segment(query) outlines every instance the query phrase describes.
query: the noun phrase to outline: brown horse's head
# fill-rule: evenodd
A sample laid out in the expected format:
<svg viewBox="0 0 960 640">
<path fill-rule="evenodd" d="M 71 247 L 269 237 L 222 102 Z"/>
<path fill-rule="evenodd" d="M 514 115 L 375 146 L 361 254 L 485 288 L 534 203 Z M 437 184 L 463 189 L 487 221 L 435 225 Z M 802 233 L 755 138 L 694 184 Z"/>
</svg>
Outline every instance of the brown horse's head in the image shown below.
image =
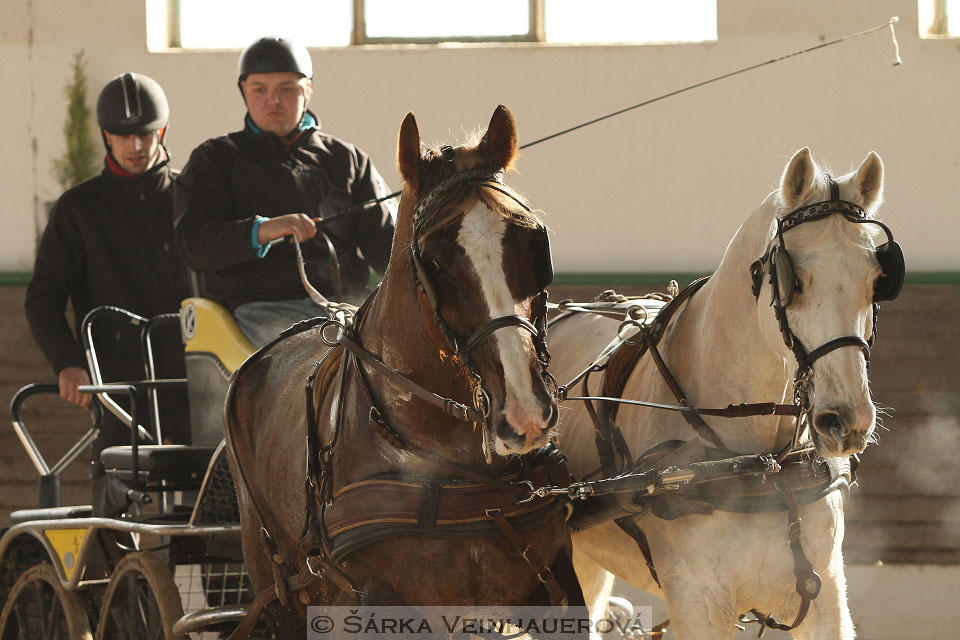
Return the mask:
<svg viewBox="0 0 960 640">
<path fill-rule="evenodd" d="M 406 116 L 399 135 L 399 168 L 405 182 L 397 227 L 391 270 L 406 270 L 401 279 L 412 278 L 411 289 L 419 288 L 418 303 L 426 334 L 430 336 L 443 360 L 460 366 L 459 389 L 451 393 L 472 396 L 464 402 L 486 412 L 486 433 L 493 441 L 486 443 L 500 454 L 521 453 L 546 443 L 557 418 L 557 406 L 544 380 L 546 350 L 536 326 L 545 312 L 545 296 L 540 295 L 553 277 L 545 226 L 518 195 L 500 182 L 503 172 L 511 167 L 517 154 L 517 134 L 512 114 L 503 106 L 497 107 L 486 133 L 476 142 L 455 147 L 428 148 L 421 140 L 413 113 Z"/>
</svg>

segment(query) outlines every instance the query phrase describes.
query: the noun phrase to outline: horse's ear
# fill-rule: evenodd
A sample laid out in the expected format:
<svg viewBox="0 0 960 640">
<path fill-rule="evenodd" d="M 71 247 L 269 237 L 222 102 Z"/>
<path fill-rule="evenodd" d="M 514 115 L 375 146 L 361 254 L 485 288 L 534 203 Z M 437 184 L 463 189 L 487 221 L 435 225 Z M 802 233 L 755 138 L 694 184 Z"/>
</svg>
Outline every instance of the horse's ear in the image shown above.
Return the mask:
<svg viewBox="0 0 960 640">
<path fill-rule="evenodd" d="M 811 157 L 810 150 L 806 146 L 795 153 L 785 169 L 781 179 L 780 190 L 781 198 L 785 206 L 789 209 L 794 209 L 805 201 L 812 191 L 816 172 L 816 167 Z"/>
<path fill-rule="evenodd" d="M 485 146 L 488 156 L 495 166 L 508 170 L 512 167 L 517 154 L 517 134 L 515 122 L 510 110 L 503 105 L 499 105 L 494 112 L 481 143 Z"/>
<path fill-rule="evenodd" d="M 868 210 L 879 204 L 883 197 L 883 164 L 879 155 L 871 151 L 857 170 L 855 181 L 857 201 L 864 209 Z"/>
<path fill-rule="evenodd" d="M 399 132 L 398 151 L 398 167 L 401 175 L 406 183 L 416 192 L 418 188 L 420 173 L 421 147 L 421 140 L 417 124 L 413 112 L 408 112 L 403 121 Z"/>
</svg>

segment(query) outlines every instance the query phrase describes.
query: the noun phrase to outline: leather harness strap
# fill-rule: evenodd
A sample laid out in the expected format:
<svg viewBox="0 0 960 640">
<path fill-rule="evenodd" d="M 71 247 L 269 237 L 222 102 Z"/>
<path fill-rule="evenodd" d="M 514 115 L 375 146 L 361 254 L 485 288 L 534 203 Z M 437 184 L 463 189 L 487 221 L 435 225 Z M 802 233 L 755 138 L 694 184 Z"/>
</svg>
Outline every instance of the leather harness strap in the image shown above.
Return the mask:
<svg viewBox="0 0 960 640">
<path fill-rule="evenodd" d="M 634 342 L 625 342 L 611 356 L 607 364 L 600 395 L 612 397 L 621 397 L 627 382 L 635 367 L 649 347 L 645 338 Z M 648 327 L 640 329 L 645 335 L 649 335 L 654 344 L 658 343 L 673 316 L 683 304 L 708 282 L 709 278 L 705 277 L 695 281 L 689 285 L 661 309 L 654 321 Z M 615 423 L 618 408 L 617 404 L 603 403 L 600 408 L 601 418 Z"/>
<path fill-rule="evenodd" d="M 546 566 L 533 547 L 527 544 L 503 514 L 501 509 L 487 509 L 486 514 L 494 523 L 511 546 L 527 563 L 534 571 L 538 579 L 547 592 L 551 603 L 560 606 L 566 606 L 568 600 L 567 595 L 560 586 L 550 568 Z"/>
<path fill-rule="evenodd" d="M 265 588 L 258 593 L 250 604 L 246 608 L 242 620 L 226 640 L 242 640 L 248 638 L 253 631 L 261 615 L 264 608 L 273 602 L 279 600 L 278 593 L 286 593 L 301 591 L 316 582 L 318 577 L 311 572 L 308 565 L 305 565 L 298 574 L 292 575 L 283 579 L 282 588 L 278 588 L 279 583 Z"/>
<path fill-rule="evenodd" d="M 518 502 L 530 491 L 526 487 L 527 481 L 534 486 L 545 486 L 551 484 L 551 478 L 544 461 L 526 472 L 503 477 L 497 484 L 451 482 L 441 483 L 432 478 L 402 476 L 366 479 L 349 485 L 335 492 L 333 504 L 324 512 L 324 523 L 330 540 L 335 542 L 338 536 L 349 531 L 371 525 L 391 523 L 436 527 L 486 521 L 490 510 L 496 509 L 504 517 L 512 517 L 535 511 L 552 502 L 553 498 L 535 498 L 526 502 Z M 549 455 L 561 456 L 555 448 Z M 522 480 L 523 484 L 510 484 L 511 480 L 515 482 Z"/>
<path fill-rule="evenodd" d="M 690 406 L 680 386 L 664 361 L 657 347 L 657 343 L 648 331 L 643 331 L 643 340 L 661 375 L 681 406 Z M 699 413 L 691 412 L 683 412 L 682 415 L 689 425 L 696 431 L 698 435 L 706 440 L 716 447 L 723 449 L 725 448 L 716 432 L 705 422 Z"/>
<path fill-rule="evenodd" d="M 482 422 L 485 418 L 475 408 L 469 407 L 452 399 L 440 396 L 422 387 L 400 374 L 364 349 L 351 339 L 345 335 L 340 338 L 340 342 L 357 358 L 394 383 L 432 405 L 439 408 L 446 414 L 458 419 L 470 422 Z"/>
<path fill-rule="evenodd" d="M 774 484 L 788 505 L 788 524 L 789 546 L 794 558 L 794 572 L 796 579 L 796 591 L 801 599 L 800 607 L 794 622 L 790 625 L 779 622 L 774 616 L 763 613 L 755 609 L 750 609 L 760 626 L 758 638 L 762 637 L 766 628 L 770 628 L 785 631 L 793 630 L 801 624 L 807 615 L 811 603 L 819 594 L 822 584 L 820 576 L 815 572 L 811 563 L 804 553 L 801 543 L 801 526 L 800 505 L 794 492 L 787 483 L 778 482 Z"/>
</svg>

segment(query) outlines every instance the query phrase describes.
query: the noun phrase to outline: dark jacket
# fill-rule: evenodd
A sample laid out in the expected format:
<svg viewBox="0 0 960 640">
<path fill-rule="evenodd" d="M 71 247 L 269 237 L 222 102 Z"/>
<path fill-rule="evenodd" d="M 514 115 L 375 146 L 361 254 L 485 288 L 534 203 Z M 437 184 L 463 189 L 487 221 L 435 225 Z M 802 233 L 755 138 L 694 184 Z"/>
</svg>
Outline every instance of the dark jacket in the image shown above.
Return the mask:
<svg viewBox="0 0 960 640">
<path fill-rule="evenodd" d="M 251 242 L 255 216 L 272 217 L 299 212 L 314 217 L 328 216 L 356 204 L 386 195 L 386 187 L 368 156 L 357 147 L 308 127 L 289 145 L 270 132 L 255 132 L 249 128 L 207 141 L 195 149 L 175 184 L 174 197 L 176 234 L 180 252 L 191 268 L 202 273 L 205 294 L 233 309 L 244 302 L 307 298 L 297 267 L 294 246 L 287 242 L 277 243 L 260 259 Z M 333 243 L 339 261 L 345 297 L 355 297 L 365 289 L 371 277 L 370 268 L 382 273 L 388 262 L 395 222 L 387 205 L 382 203 L 342 217 L 321 227 Z M 327 245 L 318 239 L 303 244 L 308 279 L 327 298 L 335 298 Z"/>
<path fill-rule="evenodd" d="M 141 176 L 123 176 L 106 166 L 100 174 L 65 192 L 54 207 L 38 248 L 34 271 L 26 293 L 26 312 L 33 336 L 56 373 L 69 366 L 87 366 L 78 337 L 81 322 L 89 310 L 102 305 L 114 305 L 145 317 L 178 311 L 182 299 L 190 295 L 189 273 L 176 251 L 172 223 L 172 174 L 166 160 Z M 110 379 L 142 378 L 144 374 L 136 336 L 117 345 L 117 326 L 106 321 L 94 335 L 94 342 Z M 71 332 L 65 313 L 68 297 L 73 308 L 77 333 Z M 182 349 L 173 359 L 182 371 Z M 183 375 L 176 370 L 164 375 Z"/>
</svg>

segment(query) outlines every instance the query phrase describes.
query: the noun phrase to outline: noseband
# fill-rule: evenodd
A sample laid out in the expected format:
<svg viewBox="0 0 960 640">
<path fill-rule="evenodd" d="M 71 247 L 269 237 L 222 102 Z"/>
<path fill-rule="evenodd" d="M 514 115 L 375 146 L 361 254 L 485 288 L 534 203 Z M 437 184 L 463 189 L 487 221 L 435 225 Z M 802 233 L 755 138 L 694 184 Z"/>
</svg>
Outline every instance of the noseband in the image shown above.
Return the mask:
<svg viewBox="0 0 960 640">
<path fill-rule="evenodd" d="M 830 200 L 818 202 L 796 209 L 777 220 L 777 233 L 762 256 L 750 266 L 753 292 L 758 301 L 764 271 L 768 272 L 772 295 L 771 303 L 785 344 L 794 354 L 798 364 L 794 385 L 794 400 L 807 412 L 813 407 L 814 389 L 811 379 L 815 361 L 841 347 L 855 347 L 861 350 L 869 368 L 870 350 L 875 340 L 879 307 L 878 302 L 897 298 L 903 282 L 904 266 L 902 253 L 888 226 L 878 220 L 868 219 L 862 207 L 852 202 L 840 200 L 838 184 L 827 174 L 831 194 Z M 871 334 L 868 341 L 859 336 L 846 336 L 834 339 L 809 352 L 790 327 L 786 311 L 791 302 L 795 291 L 802 291 L 801 285 L 795 274 L 792 261 L 784 243 L 783 233 L 801 224 L 825 218 L 835 214 L 842 215 L 848 221 L 859 224 L 873 224 L 881 226 L 889 240 L 876 249 L 876 256 L 883 271 L 876 285 L 872 307 L 873 316 Z"/>
<path fill-rule="evenodd" d="M 492 171 L 488 169 L 470 169 L 453 174 L 434 186 L 415 206 L 413 221 L 413 239 L 410 249 L 410 264 L 415 284 L 425 296 L 431 307 L 434 321 L 450 348 L 465 365 L 474 384 L 474 408 L 484 419 L 484 451 L 488 453 L 490 398 L 472 354 L 478 345 L 495 332 L 503 328 L 517 327 L 528 331 L 532 336 L 543 379 L 556 384 L 547 370 L 550 358 L 546 343 L 547 311 L 545 288 L 553 281 L 552 259 L 546 230 L 541 224 L 537 229 L 536 254 L 534 258 L 539 291 L 533 298 L 530 319 L 517 315 L 507 315 L 492 319 L 466 338 L 452 330 L 441 314 L 439 297 L 424 263 L 420 241 L 425 227 L 439 208 L 448 201 L 461 185 L 470 185 L 492 189 L 508 196 L 528 212 L 530 208 L 502 183 L 503 171 Z M 452 150 L 448 152 L 449 146 L 441 149 L 447 161 L 452 161 Z"/>
</svg>

